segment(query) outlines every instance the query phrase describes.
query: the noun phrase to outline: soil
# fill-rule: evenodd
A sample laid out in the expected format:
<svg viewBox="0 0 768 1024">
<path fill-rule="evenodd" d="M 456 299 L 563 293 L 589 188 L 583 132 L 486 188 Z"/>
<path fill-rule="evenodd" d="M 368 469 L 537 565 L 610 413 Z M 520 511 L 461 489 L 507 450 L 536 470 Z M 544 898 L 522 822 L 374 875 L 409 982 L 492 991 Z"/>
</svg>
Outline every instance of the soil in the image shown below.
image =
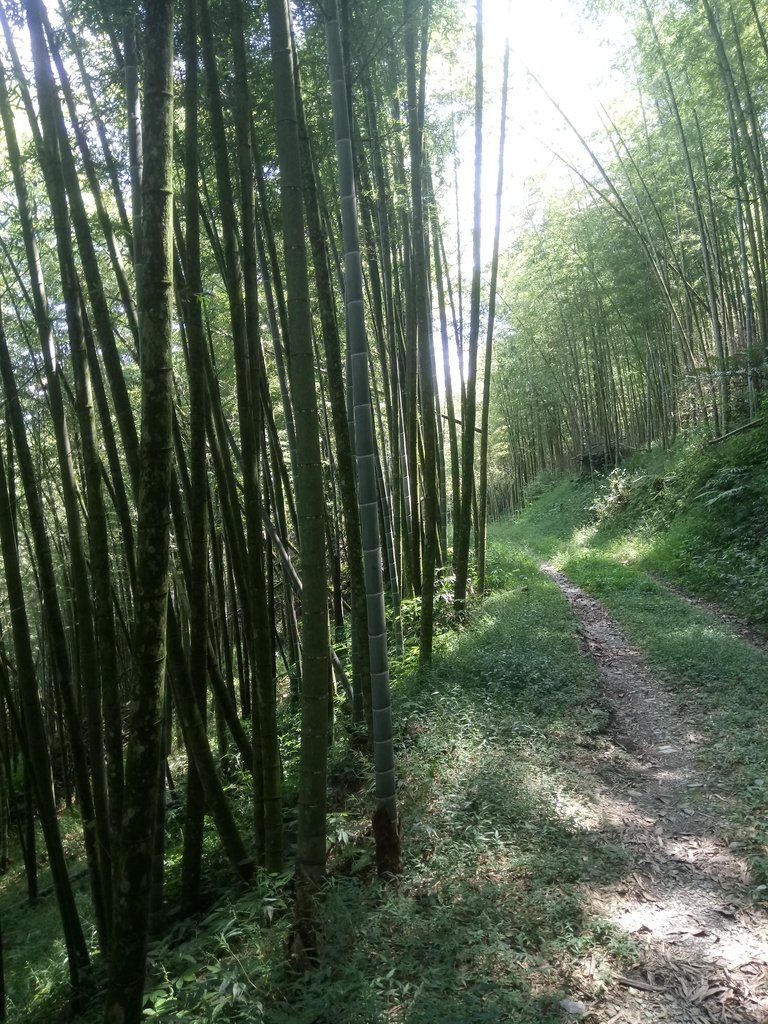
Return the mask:
<svg viewBox="0 0 768 1024">
<path fill-rule="evenodd" d="M 678 706 L 672 694 L 655 679 L 605 608 L 548 564 L 541 568 L 560 587 L 578 618 L 583 647 L 595 658 L 612 721 L 612 742 L 581 765 L 589 777 L 591 807 L 584 813 L 586 826 L 602 830 L 626 849 L 630 866 L 619 880 L 588 888 L 586 894 L 595 912 L 630 935 L 637 942 L 636 960 L 623 976 L 590 959 L 577 980 L 580 987 L 564 1005 L 564 1013 L 594 1024 L 766 1024 L 768 1020 L 768 913 L 750 897 L 749 868 L 742 847 L 730 840 L 721 809 L 726 801 L 724 782 L 706 775 L 697 764 L 697 750 L 706 742 Z"/>
</svg>

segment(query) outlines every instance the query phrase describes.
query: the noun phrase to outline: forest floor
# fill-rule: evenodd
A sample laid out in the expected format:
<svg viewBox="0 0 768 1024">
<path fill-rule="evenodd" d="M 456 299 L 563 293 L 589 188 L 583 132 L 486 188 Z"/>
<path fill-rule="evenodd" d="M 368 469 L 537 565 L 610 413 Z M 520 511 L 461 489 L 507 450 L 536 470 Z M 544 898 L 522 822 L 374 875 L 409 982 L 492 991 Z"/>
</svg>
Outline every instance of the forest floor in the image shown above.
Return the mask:
<svg viewBox="0 0 768 1024">
<path fill-rule="evenodd" d="M 285 950 L 292 923 L 290 874 L 262 877 L 252 886 L 234 885 L 212 826 L 205 837 L 209 909 L 194 920 L 177 920 L 151 944 L 144 1016 L 162 1024 L 534 1024 L 766 1024 L 768 1020 L 768 621 L 768 472 L 751 505 L 713 499 L 702 473 L 653 464 L 600 481 L 553 481 L 517 518 L 492 525 L 486 598 L 474 601 L 467 624 L 454 621 L 449 574 L 438 585 L 436 653 L 430 668 L 419 668 L 415 644 L 391 664 L 404 864 L 396 881 L 376 878 L 370 812 L 373 801 L 370 763 L 349 737 L 341 701 L 329 766 L 328 873 L 321 900 L 321 952 L 318 970 L 296 971 Z M 41 898 L 27 903 L 19 857 L 0 881 L 10 1024 L 42 1024 L 69 1019 L 64 947 L 41 856 Z M 286 837 L 295 835 L 296 712 L 280 708 L 286 744 Z M 173 911 L 182 851 L 182 801 L 167 808 L 168 906 Z M 242 768 L 227 779 L 244 833 L 251 821 L 249 773 Z M 74 876 L 83 863 L 75 808 L 61 816 L 65 845 Z M 102 1020 L 102 965 L 96 955 L 91 997 L 80 1024 Z M 90 935 L 87 879 L 79 878 L 76 897 Z M 406 637 L 416 636 L 418 605 L 404 604 Z M 678 509 L 699 509 L 695 523 L 674 518 Z M 741 465 L 723 444 L 716 458 Z M 706 472 L 730 481 L 718 461 Z"/>
<path fill-rule="evenodd" d="M 546 562 L 541 568 L 563 592 L 576 616 L 583 649 L 596 661 L 604 697 L 610 708 L 613 745 L 579 767 L 591 777 L 592 808 L 596 827 L 610 827 L 628 853 L 628 870 L 620 878 L 585 888 L 593 910 L 638 940 L 636 961 L 626 975 L 614 974 L 612 982 L 591 992 L 588 967 L 581 998 L 573 1001 L 573 1010 L 585 1020 L 625 1024 L 696 1024 L 716 1021 L 751 1024 L 768 1020 L 768 914 L 751 898 L 750 867 L 739 842 L 728 842 L 729 824 L 719 809 L 728 798 L 715 775 L 697 764 L 696 749 L 705 741 L 696 718 L 685 712 L 667 685 L 657 680 L 607 609 Z M 709 604 L 706 608 L 765 648 L 765 640 Z"/>
<path fill-rule="evenodd" d="M 768 1019 L 768 736 L 765 711 L 768 676 L 767 560 L 765 438 L 740 437 L 715 448 L 691 437 L 674 452 L 646 451 L 605 478 L 560 478 L 541 484 L 538 495 L 513 522 L 498 529 L 506 541 L 527 551 L 568 602 L 584 654 L 597 672 L 597 690 L 609 713 L 608 741 L 572 759 L 577 822 L 605 840 L 617 842 L 625 857 L 625 870 L 603 879 L 578 883 L 589 908 L 634 942 L 623 961 L 593 972 L 591 960 L 571 977 L 574 1009 L 593 1024 L 763 1023 Z"/>
</svg>

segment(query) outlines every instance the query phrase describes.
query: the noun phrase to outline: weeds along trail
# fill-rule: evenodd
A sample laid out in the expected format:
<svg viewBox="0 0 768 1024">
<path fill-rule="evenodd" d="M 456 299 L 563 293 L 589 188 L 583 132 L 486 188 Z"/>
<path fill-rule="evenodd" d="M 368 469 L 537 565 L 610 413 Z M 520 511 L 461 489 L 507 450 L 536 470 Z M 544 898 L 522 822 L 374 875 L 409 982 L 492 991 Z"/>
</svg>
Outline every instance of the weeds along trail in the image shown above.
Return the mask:
<svg viewBox="0 0 768 1024">
<path fill-rule="evenodd" d="M 580 975 L 586 1020 L 617 1023 L 724 1022 L 755 1024 L 768 1020 L 768 914 L 751 899 L 749 867 L 742 844 L 730 841 L 726 810 L 730 798 L 728 780 L 719 778 L 699 755 L 710 742 L 698 715 L 690 715 L 672 693 L 671 678 L 664 685 L 654 676 L 605 607 L 548 564 L 541 567 L 562 591 L 576 616 L 583 649 L 595 660 L 610 713 L 613 746 L 582 767 L 592 777 L 593 810 L 627 850 L 631 869 L 620 879 L 584 887 L 594 910 L 638 940 L 638 957 L 632 969 L 618 976 L 603 990 L 586 964 Z"/>
</svg>

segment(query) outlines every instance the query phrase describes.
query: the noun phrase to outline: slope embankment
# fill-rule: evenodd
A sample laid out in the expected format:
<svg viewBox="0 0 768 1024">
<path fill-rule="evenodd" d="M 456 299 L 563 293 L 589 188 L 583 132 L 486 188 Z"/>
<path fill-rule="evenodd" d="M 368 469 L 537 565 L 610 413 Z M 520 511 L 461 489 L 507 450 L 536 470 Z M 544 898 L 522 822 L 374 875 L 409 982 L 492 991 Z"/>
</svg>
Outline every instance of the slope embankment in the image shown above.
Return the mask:
<svg viewBox="0 0 768 1024">
<path fill-rule="evenodd" d="M 574 979 L 573 1012 L 593 1021 L 707 1021 L 758 1022 L 768 1019 L 768 933 L 765 900 L 768 889 L 768 788 L 765 780 L 768 740 L 763 711 L 768 675 L 761 593 L 766 583 L 763 444 L 757 436 L 714 450 L 690 443 L 671 454 L 651 453 L 601 480 L 551 481 L 515 522 L 498 528 L 505 542 L 527 548 L 571 607 L 584 654 L 597 669 L 599 691 L 610 712 L 610 746 L 579 766 L 590 811 L 582 816 L 598 830 L 610 830 L 628 859 L 625 873 L 582 890 L 592 909 L 636 941 L 631 968 Z"/>
</svg>

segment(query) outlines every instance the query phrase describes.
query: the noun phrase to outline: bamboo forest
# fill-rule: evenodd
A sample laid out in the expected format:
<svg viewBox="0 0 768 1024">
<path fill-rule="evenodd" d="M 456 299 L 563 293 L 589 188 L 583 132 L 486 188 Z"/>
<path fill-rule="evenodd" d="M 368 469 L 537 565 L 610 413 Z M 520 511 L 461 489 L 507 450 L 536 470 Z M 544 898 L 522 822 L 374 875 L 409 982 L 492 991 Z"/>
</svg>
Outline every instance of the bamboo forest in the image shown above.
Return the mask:
<svg viewBox="0 0 768 1024">
<path fill-rule="evenodd" d="M 766 1024 L 768 1018 L 768 11 L 758 0 L 196 0 L 0 0 L 0 1022 L 137 1024 L 141 1021 L 288 1024 Z"/>
</svg>

